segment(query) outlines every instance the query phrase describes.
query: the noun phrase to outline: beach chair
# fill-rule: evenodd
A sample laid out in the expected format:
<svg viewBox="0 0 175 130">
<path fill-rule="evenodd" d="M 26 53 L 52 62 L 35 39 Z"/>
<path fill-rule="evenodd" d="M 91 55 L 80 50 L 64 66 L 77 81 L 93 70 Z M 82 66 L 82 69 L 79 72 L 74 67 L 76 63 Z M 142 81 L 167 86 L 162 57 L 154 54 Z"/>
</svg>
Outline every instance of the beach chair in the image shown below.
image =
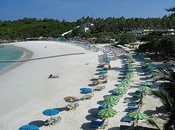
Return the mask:
<svg viewBox="0 0 175 130">
<path fill-rule="evenodd" d="M 132 100 L 127 104 L 130 106 L 135 106 L 139 104 L 139 102 L 134 100 Z"/>
<path fill-rule="evenodd" d="M 91 94 L 87 94 L 85 95 L 81 98 L 79 99 L 82 100 L 89 100 L 95 95 Z"/>
<path fill-rule="evenodd" d="M 76 110 L 76 108 L 80 105 L 77 103 L 70 103 L 72 104 L 68 104 L 65 108 L 67 110 Z"/>
<path fill-rule="evenodd" d="M 101 105 L 97 108 L 100 110 L 105 109 L 108 107 Z"/>
<path fill-rule="evenodd" d="M 93 91 L 100 91 L 106 87 L 104 86 L 98 86 L 94 88 Z"/>
<path fill-rule="evenodd" d="M 43 123 L 47 126 L 52 125 L 54 125 L 59 122 L 61 121 L 61 117 L 53 117 L 48 119 Z"/>
<path fill-rule="evenodd" d="M 144 91 L 140 90 L 136 90 L 135 93 L 140 93 L 140 94 Z"/>
<path fill-rule="evenodd" d="M 76 110 L 76 109 L 79 105 L 78 101 L 77 103 L 74 103 L 73 109 Z"/>
<path fill-rule="evenodd" d="M 90 124 L 91 127 L 98 128 L 103 128 L 103 129 L 108 125 L 106 124 L 105 123 L 105 119 L 104 119 L 100 121 L 96 120 L 92 120 Z"/>
<path fill-rule="evenodd" d="M 123 122 L 130 122 L 134 120 L 134 119 L 130 117 L 127 115 L 126 115 L 120 120 Z"/>
<path fill-rule="evenodd" d="M 138 108 L 139 107 L 129 106 L 124 110 L 127 112 L 133 112 L 137 110 Z"/>
<path fill-rule="evenodd" d="M 133 95 L 132 99 L 136 99 L 137 100 L 141 98 L 141 96 L 139 95 Z"/>
</svg>

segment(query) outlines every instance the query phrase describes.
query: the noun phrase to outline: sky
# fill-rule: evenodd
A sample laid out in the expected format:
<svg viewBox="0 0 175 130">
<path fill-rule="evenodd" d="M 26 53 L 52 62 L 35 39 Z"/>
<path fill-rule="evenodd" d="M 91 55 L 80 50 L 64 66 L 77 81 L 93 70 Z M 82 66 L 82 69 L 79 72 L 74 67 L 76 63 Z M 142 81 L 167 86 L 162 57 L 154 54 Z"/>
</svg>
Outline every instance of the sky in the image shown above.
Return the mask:
<svg viewBox="0 0 175 130">
<path fill-rule="evenodd" d="M 169 8 L 175 6 L 175 0 L 0 0 L 0 20 L 15 20 L 25 18 L 23 17 L 30 18 L 35 18 L 39 19 L 48 18 L 56 19 L 58 20 L 75 21 L 80 18 L 89 16 L 95 18 L 102 18 L 113 17 L 118 18 L 124 16 L 122 17 L 129 18 L 134 17 L 143 18 L 162 17 L 165 15 L 171 14 L 164 9 Z"/>
</svg>

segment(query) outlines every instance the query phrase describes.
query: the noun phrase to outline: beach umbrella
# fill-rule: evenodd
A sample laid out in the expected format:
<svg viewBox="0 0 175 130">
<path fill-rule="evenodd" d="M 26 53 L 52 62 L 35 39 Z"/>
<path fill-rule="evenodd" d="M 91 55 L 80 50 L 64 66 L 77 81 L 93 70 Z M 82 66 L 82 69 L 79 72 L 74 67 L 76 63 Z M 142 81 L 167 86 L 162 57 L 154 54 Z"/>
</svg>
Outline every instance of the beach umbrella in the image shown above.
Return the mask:
<svg viewBox="0 0 175 130">
<path fill-rule="evenodd" d="M 107 100 L 112 101 L 119 101 L 119 97 L 117 96 L 111 95 L 109 95 L 105 97 L 104 100 L 107 101 Z"/>
<path fill-rule="evenodd" d="M 111 59 L 107 57 L 104 61 L 106 62 L 110 62 Z"/>
<path fill-rule="evenodd" d="M 90 88 L 80 88 L 81 93 L 87 94 L 85 93 L 91 93 L 92 91 L 92 89 Z"/>
<path fill-rule="evenodd" d="M 21 130 L 39 130 L 39 127 L 35 125 L 23 125 L 25 126 L 22 126 L 18 129 Z"/>
<path fill-rule="evenodd" d="M 129 71 L 132 72 L 136 70 L 137 69 L 132 68 L 134 69 L 130 68 L 128 68 Z"/>
<path fill-rule="evenodd" d="M 118 85 L 120 86 L 118 87 L 125 88 L 129 88 L 130 87 L 129 84 L 123 83 L 122 83 Z"/>
<path fill-rule="evenodd" d="M 118 102 L 116 101 L 109 100 L 105 100 L 102 105 L 108 108 L 111 107 L 115 106 L 115 104 L 116 106 Z"/>
<path fill-rule="evenodd" d="M 122 95 L 126 93 L 126 92 L 127 91 L 122 88 L 118 87 L 118 88 L 113 89 L 113 92 L 119 95 Z"/>
<path fill-rule="evenodd" d="M 146 86 L 142 86 L 138 88 L 143 91 L 150 90 L 150 87 Z"/>
<path fill-rule="evenodd" d="M 133 77 L 132 75 L 128 75 L 128 74 L 124 77 L 128 79 L 129 79 Z"/>
<path fill-rule="evenodd" d="M 145 114 L 140 112 L 141 111 L 135 111 L 137 112 L 133 112 L 129 113 L 129 117 L 139 120 L 140 119 L 147 119 L 149 117 Z"/>
<path fill-rule="evenodd" d="M 142 82 L 140 83 L 142 87 L 143 86 L 150 86 L 154 84 L 150 81 L 145 81 L 147 82 Z"/>
<path fill-rule="evenodd" d="M 121 84 L 127 84 L 131 82 L 134 82 L 130 79 L 125 79 L 121 81 Z"/>
<path fill-rule="evenodd" d="M 114 109 L 110 108 L 105 108 L 107 109 L 103 109 L 99 111 L 98 115 L 102 117 L 103 118 L 109 118 L 115 116 L 117 113 Z"/>
<path fill-rule="evenodd" d="M 64 99 L 67 103 L 68 102 L 72 103 L 78 101 L 78 98 L 73 96 L 67 96 L 69 97 L 65 97 Z"/>
<path fill-rule="evenodd" d="M 121 81 L 121 84 L 126 84 L 130 83 L 130 80 L 129 79 L 125 79 Z"/>
<path fill-rule="evenodd" d="M 129 66 L 126 68 L 131 69 L 135 69 L 135 66 Z"/>
<path fill-rule="evenodd" d="M 52 116 L 57 115 L 60 111 L 59 110 L 54 108 L 55 109 L 47 109 L 42 112 L 43 114 L 47 116 L 51 116 L 52 119 Z"/>
<path fill-rule="evenodd" d="M 107 74 L 107 71 L 100 71 L 99 74 L 102 75 Z"/>
</svg>

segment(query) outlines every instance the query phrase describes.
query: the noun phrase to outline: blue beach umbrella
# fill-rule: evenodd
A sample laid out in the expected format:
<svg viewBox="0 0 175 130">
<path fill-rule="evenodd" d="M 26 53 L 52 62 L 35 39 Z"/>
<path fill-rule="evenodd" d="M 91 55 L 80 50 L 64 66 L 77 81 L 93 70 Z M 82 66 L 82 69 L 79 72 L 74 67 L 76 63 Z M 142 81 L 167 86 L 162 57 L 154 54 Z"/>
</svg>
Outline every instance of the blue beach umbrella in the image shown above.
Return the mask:
<svg viewBox="0 0 175 130">
<path fill-rule="evenodd" d="M 57 115 L 60 111 L 56 109 L 47 109 L 42 112 L 42 113 L 47 116 L 51 116 L 52 119 L 52 116 Z"/>
<path fill-rule="evenodd" d="M 87 94 L 85 93 L 91 93 L 92 91 L 92 89 L 90 88 L 80 88 L 81 93 Z"/>
<path fill-rule="evenodd" d="M 100 71 L 99 74 L 107 74 L 107 71 Z"/>
<path fill-rule="evenodd" d="M 23 125 L 25 126 L 22 126 L 18 129 L 21 130 L 39 130 L 39 127 L 35 125 Z"/>
</svg>

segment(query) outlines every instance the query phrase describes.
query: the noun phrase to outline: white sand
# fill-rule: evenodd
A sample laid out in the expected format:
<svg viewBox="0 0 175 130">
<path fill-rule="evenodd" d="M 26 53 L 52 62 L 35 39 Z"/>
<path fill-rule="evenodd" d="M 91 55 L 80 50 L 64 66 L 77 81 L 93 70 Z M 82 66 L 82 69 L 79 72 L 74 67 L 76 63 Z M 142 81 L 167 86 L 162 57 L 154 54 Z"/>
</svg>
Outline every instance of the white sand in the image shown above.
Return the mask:
<svg viewBox="0 0 175 130">
<path fill-rule="evenodd" d="M 22 126 L 30 123 L 35 124 L 41 124 L 40 130 L 63 130 L 61 129 L 69 130 L 90 129 L 89 123 L 92 119 L 96 119 L 89 115 L 90 111 L 91 112 L 98 109 L 99 103 L 103 100 L 103 96 L 112 94 L 107 91 L 114 89 L 115 87 L 114 85 L 119 83 L 117 77 L 118 79 L 121 70 L 123 70 L 121 62 L 121 58 L 115 61 L 111 61 L 111 65 L 112 69 L 108 71 L 108 83 L 104 86 L 106 86 L 105 90 L 98 92 L 94 92 L 94 96 L 91 100 L 81 101 L 79 102 L 80 106 L 76 110 L 70 111 L 61 111 L 59 114 L 62 118 L 61 122 L 55 125 L 51 126 L 42 126 L 43 121 L 49 118 L 49 117 L 43 115 L 42 112 L 43 110 L 51 108 L 61 108 L 66 106 L 68 104 L 62 99 L 65 97 L 70 95 L 80 97 L 82 96 L 79 89 L 82 87 L 87 87 L 91 83 L 90 79 L 98 77 L 95 75 L 98 63 L 98 56 L 101 52 L 95 52 L 84 50 L 83 48 L 69 44 L 60 43 L 56 42 L 33 42 L 15 43 L 16 46 L 20 46 L 32 51 L 34 54 L 32 58 L 35 58 L 49 56 L 72 53 L 79 53 L 83 52 L 86 53 L 82 55 L 78 55 L 59 57 L 50 59 L 46 59 L 26 62 L 20 65 L 0 76 L 0 80 L 1 84 L 0 89 L 0 102 L 1 106 L 0 113 L 0 129 L 5 130 L 15 130 Z M 122 117 L 126 114 L 124 110 L 127 106 L 127 104 L 123 103 L 124 99 L 129 94 L 126 94 L 114 108 L 119 113 L 114 117 L 109 119 L 109 124 L 108 128 L 113 129 L 118 129 L 121 123 L 120 121 Z M 60 75 L 60 77 L 56 79 L 48 79 L 48 77 L 51 73 Z M 128 93 L 133 92 L 138 88 L 133 88 L 128 90 Z M 139 77 L 134 79 L 134 81 L 139 83 Z M 150 106 L 153 107 L 154 110 L 154 106 Z M 145 109 L 149 109 L 149 107 Z"/>
</svg>

